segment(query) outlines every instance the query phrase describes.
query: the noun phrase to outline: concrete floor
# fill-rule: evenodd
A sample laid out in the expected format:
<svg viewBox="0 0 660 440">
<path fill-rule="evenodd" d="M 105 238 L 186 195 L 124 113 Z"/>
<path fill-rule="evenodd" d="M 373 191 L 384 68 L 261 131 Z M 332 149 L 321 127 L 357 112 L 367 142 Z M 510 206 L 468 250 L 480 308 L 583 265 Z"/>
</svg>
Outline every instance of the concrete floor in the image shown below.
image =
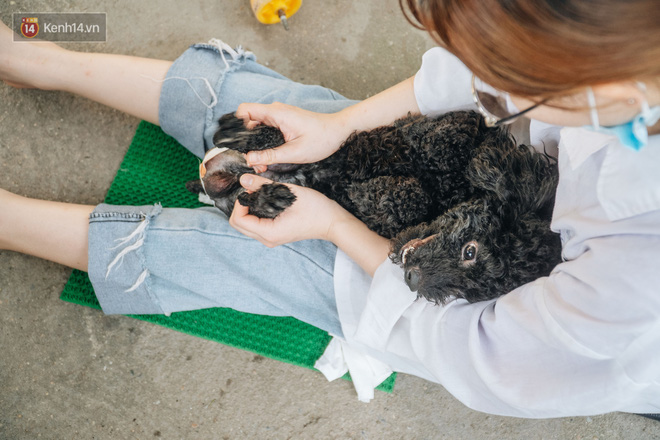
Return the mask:
<svg viewBox="0 0 660 440">
<path fill-rule="evenodd" d="M 321 374 L 125 317 L 106 317 L 101 312 L 59 301 L 58 296 L 71 270 L 26 256 L 0 250 L 0 439 L 240 439 L 244 438 L 275 439 L 645 439 L 660 438 L 660 423 L 625 414 L 545 420 L 526 420 L 491 416 L 468 410 L 440 386 L 401 374 L 392 395 L 379 392 L 370 404 L 359 403 L 350 382 L 328 383 Z M 291 21 L 291 31 L 260 25 L 251 15 L 248 0 L 139 1 L 59 0 L 42 1 L 4 0 L 0 5 L 0 20 L 10 24 L 11 12 L 107 12 L 108 42 L 66 45 L 76 50 L 126 54 L 173 60 L 191 43 L 219 37 L 231 44 L 241 44 L 255 52 L 261 61 L 295 80 L 328 86 L 351 98 L 365 98 L 415 73 L 422 53 L 433 44 L 424 34 L 411 28 L 400 15 L 396 0 L 308 1 Z M 0 187 L 30 197 L 95 205 L 103 199 L 139 121 L 97 104 L 63 93 L 13 89 L 0 84 Z"/>
</svg>

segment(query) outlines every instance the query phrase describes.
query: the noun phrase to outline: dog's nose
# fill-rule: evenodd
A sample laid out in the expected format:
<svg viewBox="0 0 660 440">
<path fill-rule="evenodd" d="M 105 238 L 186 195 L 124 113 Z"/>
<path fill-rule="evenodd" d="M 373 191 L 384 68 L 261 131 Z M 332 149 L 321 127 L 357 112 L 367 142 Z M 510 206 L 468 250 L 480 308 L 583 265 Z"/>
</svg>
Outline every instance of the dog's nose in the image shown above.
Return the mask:
<svg viewBox="0 0 660 440">
<path fill-rule="evenodd" d="M 419 287 L 419 283 L 421 279 L 421 272 L 419 268 L 415 267 L 408 269 L 405 273 L 405 281 L 412 292 L 417 291 Z"/>
</svg>

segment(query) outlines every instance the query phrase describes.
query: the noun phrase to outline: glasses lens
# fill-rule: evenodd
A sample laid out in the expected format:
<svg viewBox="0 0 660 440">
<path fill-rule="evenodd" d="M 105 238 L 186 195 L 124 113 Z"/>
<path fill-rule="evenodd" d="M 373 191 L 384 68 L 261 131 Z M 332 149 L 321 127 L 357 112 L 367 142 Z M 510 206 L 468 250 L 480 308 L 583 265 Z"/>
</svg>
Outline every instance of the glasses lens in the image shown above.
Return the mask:
<svg viewBox="0 0 660 440">
<path fill-rule="evenodd" d="M 511 99 L 509 94 L 496 89 L 481 81 L 478 77 L 474 77 L 474 92 L 477 104 L 481 106 L 483 110 L 490 114 L 496 120 L 504 119 L 518 114 L 520 111 L 514 104 Z"/>
</svg>

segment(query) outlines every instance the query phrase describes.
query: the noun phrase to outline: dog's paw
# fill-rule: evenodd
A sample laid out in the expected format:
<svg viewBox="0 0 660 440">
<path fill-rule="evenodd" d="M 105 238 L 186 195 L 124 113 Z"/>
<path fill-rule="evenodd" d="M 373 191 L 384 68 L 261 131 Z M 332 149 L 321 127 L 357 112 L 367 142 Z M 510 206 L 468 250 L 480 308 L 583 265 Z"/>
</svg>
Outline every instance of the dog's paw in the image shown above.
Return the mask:
<svg viewBox="0 0 660 440">
<path fill-rule="evenodd" d="M 264 125 L 260 125 L 250 130 L 245 127 L 243 120 L 231 113 L 223 116 L 218 121 L 219 127 L 213 138 L 214 145 L 217 147 L 225 147 L 243 153 L 255 150 L 261 150 L 274 148 L 284 143 L 284 138 L 280 130 L 276 128 Z"/>
<path fill-rule="evenodd" d="M 252 193 L 242 193 L 238 198 L 239 203 L 244 206 L 248 207 L 248 213 L 256 216 L 260 218 L 275 218 L 288 207 L 295 203 L 296 197 L 286 185 L 274 183 L 275 184 L 265 184 L 259 190 Z"/>
</svg>

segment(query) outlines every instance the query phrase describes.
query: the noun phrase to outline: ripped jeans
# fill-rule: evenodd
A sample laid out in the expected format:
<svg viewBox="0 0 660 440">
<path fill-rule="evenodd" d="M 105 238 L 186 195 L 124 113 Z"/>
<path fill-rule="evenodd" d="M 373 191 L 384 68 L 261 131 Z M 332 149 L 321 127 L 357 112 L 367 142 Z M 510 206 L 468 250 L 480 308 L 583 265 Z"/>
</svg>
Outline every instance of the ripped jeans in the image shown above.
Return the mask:
<svg viewBox="0 0 660 440">
<path fill-rule="evenodd" d="M 270 249 L 234 230 L 220 211 L 214 208 L 183 209 L 154 206 L 114 206 L 102 204 L 89 216 L 89 276 L 105 314 L 162 314 L 214 307 L 228 307 L 244 312 L 276 316 L 291 316 L 338 336 L 342 335 L 334 294 L 333 277 L 336 248 L 332 243 L 316 240 L 296 242 Z M 233 49 L 218 40 L 212 40 L 207 44 L 193 45 L 174 62 L 163 84 L 159 105 L 159 120 L 162 129 L 199 158 L 213 146 L 212 139 L 219 116 L 234 111 L 243 102 L 282 102 L 319 112 L 331 113 L 355 103 L 326 88 L 296 83 L 257 63 L 251 53 Z"/>
</svg>

